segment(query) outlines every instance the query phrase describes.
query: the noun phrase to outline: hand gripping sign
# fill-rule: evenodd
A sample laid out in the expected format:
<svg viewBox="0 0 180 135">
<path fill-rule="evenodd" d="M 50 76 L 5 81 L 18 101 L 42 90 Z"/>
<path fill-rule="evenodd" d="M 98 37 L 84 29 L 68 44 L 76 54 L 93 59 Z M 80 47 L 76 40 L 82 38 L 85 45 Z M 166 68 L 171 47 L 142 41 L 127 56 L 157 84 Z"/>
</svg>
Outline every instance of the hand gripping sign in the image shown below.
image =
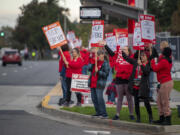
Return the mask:
<svg viewBox="0 0 180 135">
<path fill-rule="evenodd" d="M 116 41 L 116 37 L 114 33 L 113 32 L 111 33 L 106 33 L 105 35 L 106 39 L 105 39 L 108 46 L 108 48 L 109 46 L 112 51 L 116 51 L 117 42 Z"/>
<path fill-rule="evenodd" d="M 71 90 L 73 92 L 77 92 L 90 93 L 90 88 L 88 87 L 88 83 L 89 75 L 77 74 L 72 74 Z"/>
<path fill-rule="evenodd" d="M 135 26 L 133 38 L 133 49 L 136 50 L 144 50 L 144 42 L 140 41 L 142 40 L 141 37 L 140 23 L 138 22 L 139 23 L 135 23 Z"/>
<path fill-rule="evenodd" d="M 141 30 L 142 42 L 155 44 L 156 40 L 155 35 L 155 17 L 150 15 L 140 15 L 140 22 L 141 28 L 140 26 Z"/>
<path fill-rule="evenodd" d="M 92 26 L 91 41 L 91 47 L 103 47 L 99 45 L 99 41 L 102 41 L 104 38 L 104 21 L 102 20 L 95 20 L 92 22 Z"/>
<path fill-rule="evenodd" d="M 124 47 L 124 46 L 128 46 L 128 29 L 114 29 L 114 34 L 115 32 L 117 42 L 117 46 Z"/>
<path fill-rule="evenodd" d="M 47 39 L 51 49 L 52 49 L 56 48 L 65 44 L 67 44 L 67 41 L 62 29 L 60 23 L 58 22 L 56 22 L 54 23 L 43 27 L 42 29 Z"/>
</svg>

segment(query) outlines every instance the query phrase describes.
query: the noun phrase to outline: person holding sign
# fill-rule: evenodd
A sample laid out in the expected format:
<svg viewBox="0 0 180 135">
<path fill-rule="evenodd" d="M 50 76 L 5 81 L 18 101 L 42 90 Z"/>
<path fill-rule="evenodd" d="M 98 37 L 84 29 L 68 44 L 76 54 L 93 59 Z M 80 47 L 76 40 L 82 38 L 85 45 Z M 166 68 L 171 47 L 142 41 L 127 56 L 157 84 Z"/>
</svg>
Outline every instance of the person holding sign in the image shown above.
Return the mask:
<svg viewBox="0 0 180 135">
<path fill-rule="evenodd" d="M 64 62 L 66 66 L 67 70 L 66 68 L 66 77 L 67 93 L 66 101 L 64 105 L 65 106 L 67 106 L 68 107 L 70 103 L 71 99 L 71 88 L 72 74 L 81 74 L 82 72 L 83 62 L 81 56 L 80 58 L 80 53 L 78 48 L 74 48 L 72 51 L 72 58 L 70 59 L 65 60 L 65 62 Z M 81 104 L 81 100 L 82 94 L 80 93 L 76 93 L 77 101 L 77 106 L 80 106 Z"/>
<path fill-rule="evenodd" d="M 89 66 L 89 70 L 91 73 L 89 80 L 89 86 L 91 89 L 91 95 L 92 101 L 94 105 L 96 113 L 96 114 L 92 116 L 97 116 L 103 118 L 107 118 L 108 116 L 106 110 L 105 102 L 103 96 L 103 92 L 105 88 L 107 79 L 109 72 L 110 69 L 109 64 L 105 56 L 105 52 L 101 50 L 97 51 L 99 52 L 96 52 L 98 55 L 97 68 L 95 65 L 95 59 L 94 62 Z"/>
<path fill-rule="evenodd" d="M 124 51 L 122 53 L 123 58 L 128 62 L 133 65 L 133 70 L 131 75 L 129 79 L 129 81 L 128 88 L 130 92 L 134 95 L 135 109 L 137 117 L 136 123 L 137 122 L 141 122 L 140 111 L 139 102 L 140 104 L 140 99 L 143 99 L 145 106 L 149 116 L 149 123 L 151 124 L 153 120 L 152 113 L 152 111 L 149 99 L 149 95 L 150 91 L 149 83 L 150 65 L 150 61 L 149 63 L 148 58 L 145 52 L 143 51 L 142 50 L 140 54 L 140 49 L 139 52 L 138 59 L 135 59 L 128 57 Z M 135 56 L 137 56 L 136 54 Z"/>
<path fill-rule="evenodd" d="M 122 52 L 119 46 L 117 52 L 115 53 L 107 46 L 105 41 L 101 41 L 100 44 L 104 46 L 110 56 L 113 57 L 114 61 L 114 65 L 116 72 L 115 82 L 116 86 L 117 93 L 118 97 L 117 99 L 116 114 L 113 118 L 113 120 L 118 120 L 119 118 L 119 116 L 122 106 L 124 94 L 125 93 L 128 103 L 129 110 L 130 116 L 129 116 L 131 120 L 134 120 L 133 109 L 134 111 L 133 102 L 133 98 L 129 91 L 128 90 L 128 81 L 132 71 L 132 65 L 127 62 L 123 59 L 120 53 Z M 128 47 L 124 47 L 124 52 L 125 50 L 128 56 L 130 55 L 130 52 Z M 119 57 L 120 55 L 121 57 Z"/>
<path fill-rule="evenodd" d="M 160 88 L 158 89 L 157 96 L 157 101 L 159 116 L 159 120 L 153 122 L 156 124 L 167 125 L 171 125 L 171 112 L 169 104 L 170 94 L 173 88 L 173 81 L 171 76 L 172 62 L 172 51 L 170 47 L 166 47 L 162 49 L 162 55 L 159 57 L 157 65 L 154 58 L 151 62 L 151 66 L 154 72 L 155 71 L 157 74 L 157 78 L 159 83 L 160 81 Z M 166 41 L 164 41 L 160 44 L 163 45 L 168 45 Z"/>
<path fill-rule="evenodd" d="M 66 100 L 67 89 L 66 80 L 66 66 L 64 62 L 63 57 L 60 51 L 59 52 L 60 57 L 59 62 L 59 69 L 60 77 L 61 85 L 63 92 L 63 98 L 60 99 L 58 104 L 60 105 L 64 104 L 64 103 Z M 70 59 L 71 56 L 70 55 L 68 45 L 63 45 L 61 48 L 64 56 L 66 59 Z"/>
</svg>

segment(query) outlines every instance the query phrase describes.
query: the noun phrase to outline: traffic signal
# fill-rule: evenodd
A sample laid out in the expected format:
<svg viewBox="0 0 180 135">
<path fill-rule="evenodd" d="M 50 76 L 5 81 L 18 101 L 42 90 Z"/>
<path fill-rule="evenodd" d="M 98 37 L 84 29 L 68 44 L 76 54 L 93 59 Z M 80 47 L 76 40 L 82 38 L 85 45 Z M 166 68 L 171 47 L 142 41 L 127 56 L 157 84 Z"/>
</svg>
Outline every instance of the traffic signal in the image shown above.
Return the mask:
<svg viewBox="0 0 180 135">
<path fill-rule="evenodd" d="M 5 33 L 4 35 L 4 32 L 0 32 L 0 36 L 3 37 L 4 37 Z"/>
</svg>

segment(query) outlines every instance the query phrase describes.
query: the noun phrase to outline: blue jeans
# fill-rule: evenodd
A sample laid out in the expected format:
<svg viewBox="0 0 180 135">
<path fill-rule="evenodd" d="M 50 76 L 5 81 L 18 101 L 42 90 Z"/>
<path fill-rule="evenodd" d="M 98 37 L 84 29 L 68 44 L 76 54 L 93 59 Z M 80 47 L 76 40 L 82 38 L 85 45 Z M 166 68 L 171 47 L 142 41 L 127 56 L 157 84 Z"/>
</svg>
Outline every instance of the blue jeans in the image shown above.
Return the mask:
<svg viewBox="0 0 180 135">
<path fill-rule="evenodd" d="M 62 71 L 60 73 L 61 78 L 62 76 L 61 84 L 63 92 L 63 99 L 66 99 L 67 91 L 66 78 L 66 69 L 63 65 Z"/>
<path fill-rule="evenodd" d="M 107 80 L 108 82 L 112 82 L 113 78 L 112 68 L 110 68 L 109 74 Z"/>
<path fill-rule="evenodd" d="M 109 96 L 108 94 L 108 101 L 113 102 L 115 102 L 115 94 L 112 90 Z"/>
<path fill-rule="evenodd" d="M 82 69 L 82 74 L 87 75 L 88 69 L 88 65 L 84 65 Z"/>
<path fill-rule="evenodd" d="M 101 89 L 91 88 L 91 95 L 92 101 L 94 105 L 95 109 L 97 115 L 106 116 L 107 116 L 106 108 L 105 103 L 103 96 L 103 91 L 105 91 Z"/>
</svg>

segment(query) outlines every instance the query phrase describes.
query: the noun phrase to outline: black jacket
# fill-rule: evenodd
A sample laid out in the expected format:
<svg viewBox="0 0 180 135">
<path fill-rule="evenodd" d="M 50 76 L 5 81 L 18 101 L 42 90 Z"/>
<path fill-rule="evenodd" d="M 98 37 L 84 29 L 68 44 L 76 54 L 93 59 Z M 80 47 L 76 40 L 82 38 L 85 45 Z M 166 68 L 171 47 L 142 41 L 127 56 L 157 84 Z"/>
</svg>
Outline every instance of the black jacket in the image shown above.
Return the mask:
<svg viewBox="0 0 180 135">
<path fill-rule="evenodd" d="M 142 75 L 139 88 L 139 97 L 144 98 L 148 98 L 149 96 L 150 89 L 149 82 L 150 67 L 150 63 L 149 61 L 147 65 L 146 63 L 146 66 L 141 65 Z M 131 75 L 129 79 L 128 87 L 128 91 L 129 90 L 131 94 L 134 94 L 133 85 L 134 87 L 134 83 L 133 79 L 134 81 L 137 65 L 138 67 L 137 59 L 134 59 L 129 57 L 123 52 L 122 51 L 122 55 L 124 59 L 128 62 L 133 65 L 133 70 Z"/>
<path fill-rule="evenodd" d="M 107 78 L 109 74 L 110 68 L 108 61 L 105 60 L 100 69 L 99 71 L 98 69 L 97 75 L 98 73 L 97 88 L 100 89 L 104 89 L 106 85 Z M 90 64 L 89 69 L 90 72 L 92 73 L 93 67 L 94 69 L 95 64 Z M 92 75 L 91 73 L 91 75 L 88 82 L 89 87 L 90 87 L 91 79 Z"/>
</svg>

